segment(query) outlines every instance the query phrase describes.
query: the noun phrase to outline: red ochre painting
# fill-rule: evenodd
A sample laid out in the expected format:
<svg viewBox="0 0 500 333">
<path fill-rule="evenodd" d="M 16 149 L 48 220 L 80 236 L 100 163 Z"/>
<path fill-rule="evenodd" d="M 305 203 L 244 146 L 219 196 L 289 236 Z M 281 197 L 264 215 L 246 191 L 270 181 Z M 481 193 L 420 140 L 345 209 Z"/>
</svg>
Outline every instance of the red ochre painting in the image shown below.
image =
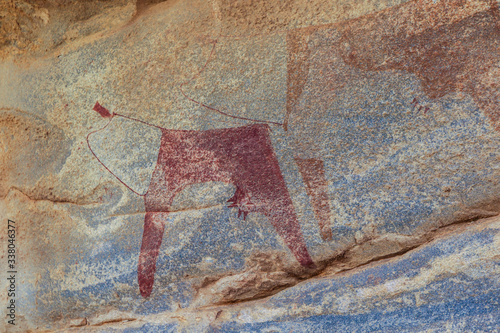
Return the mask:
<svg viewBox="0 0 500 333">
<path fill-rule="evenodd" d="M 236 188 L 234 195 L 229 201 L 229 207 L 238 207 L 238 215 L 245 219 L 248 213 L 256 212 L 265 215 L 298 261 L 303 267 L 314 268 L 315 266 L 308 252 L 300 227 L 296 213 L 269 137 L 269 126 L 265 124 L 256 124 L 241 127 L 201 131 L 187 130 L 172 130 L 161 128 L 162 134 L 157 163 L 148 190 L 144 195 L 145 215 L 143 238 L 138 266 L 138 278 L 141 296 L 149 297 L 153 288 L 156 265 L 169 212 L 175 196 L 187 186 L 199 183 L 215 181 L 233 184 Z M 97 103 L 94 108 L 101 116 L 109 118 L 118 117 L 132 118 L 112 113 Z M 314 183 L 314 177 L 306 172 L 306 181 Z M 303 165 L 309 161 L 299 161 L 299 167 L 304 170 Z M 308 192 L 315 191 L 308 186 Z M 321 205 L 314 200 L 315 206 Z"/>
<path fill-rule="evenodd" d="M 302 124 L 307 117 L 317 118 L 323 116 L 318 106 L 299 102 L 304 95 L 311 69 L 324 73 L 309 90 L 317 92 L 315 100 L 331 104 L 331 92 L 341 88 L 346 80 L 363 82 L 363 76 L 356 71 L 402 70 L 415 74 L 420 80 L 424 91 L 430 99 L 439 98 L 450 92 L 461 91 L 470 94 L 498 131 L 500 118 L 497 104 L 491 101 L 498 101 L 498 90 L 496 86 L 483 84 L 483 78 L 498 59 L 498 45 L 489 42 L 492 38 L 496 40 L 500 31 L 496 23 L 500 14 L 496 2 L 485 2 L 486 10 L 475 13 L 466 11 L 452 14 L 445 3 L 426 4 L 410 3 L 344 23 L 294 29 L 286 33 L 288 60 L 287 64 L 286 113 L 283 123 L 267 122 L 280 126 L 287 132 Z M 146 212 L 143 238 L 138 267 L 138 275 L 141 294 L 147 298 L 152 291 L 157 260 L 170 207 L 176 194 L 189 185 L 212 181 L 218 181 L 233 184 L 236 188 L 229 207 L 238 207 L 238 215 L 244 218 L 253 211 L 266 215 L 302 267 L 316 267 L 308 252 L 291 199 L 282 175 L 269 136 L 269 125 L 264 121 L 255 120 L 253 125 L 232 128 L 197 131 L 170 130 L 156 126 L 162 133 L 159 155 L 149 188 L 144 197 Z M 292 137 L 295 159 L 319 227 L 321 238 L 326 241 L 333 239 L 330 223 L 331 212 L 323 160 L 296 153 L 312 151 L 307 141 Z M 414 13 L 425 13 L 423 21 L 406 20 L 395 35 L 392 26 L 385 26 L 388 16 L 414 15 Z M 191 101 L 229 117 L 252 121 L 252 119 L 235 116 L 194 100 L 184 93 L 181 86 L 181 93 Z M 96 103 L 94 110 L 104 117 L 111 119 L 116 116 L 134 119 L 114 113 Z M 407 103 L 427 114 L 429 108 L 414 98 Z M 332 63 L 322 63 L 324 58 L 315 59 L 315 54 L 326 53 Z M 336 35 L 340 37 L 325 44 L 323 35 Z M 433 29 L 422 29 L 419 24 L 425 22 Z M 452 9 L 461 9 L 458 1 L 451 1 L 458 5 Z M 344 68 L 338 74 L 332 68 Z M 215 53 L 215 42 L 210 56 Z M 440 22 L 447 22 L 443 27 Z"/>
</svg>

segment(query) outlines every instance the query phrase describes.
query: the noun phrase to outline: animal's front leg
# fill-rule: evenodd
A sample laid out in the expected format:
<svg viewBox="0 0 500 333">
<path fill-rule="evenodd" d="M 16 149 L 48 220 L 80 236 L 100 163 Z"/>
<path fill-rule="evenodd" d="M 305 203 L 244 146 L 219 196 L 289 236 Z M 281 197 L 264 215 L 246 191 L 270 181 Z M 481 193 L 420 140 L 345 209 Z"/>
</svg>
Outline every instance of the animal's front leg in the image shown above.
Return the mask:
<svg viewBox="0 0 500 333">
<path fill-rule="evenodd" d="M 141 295 L 146 298 L 149 297 L 152 291 L 154 282 L 154 276 L 156 269 L 156 265 L 162 240 L 168 213 L 166 212 L 147 212 L 145 218 L 144 228 L 141 248 L 138 266 L 138 281 Z"/>
</svg>

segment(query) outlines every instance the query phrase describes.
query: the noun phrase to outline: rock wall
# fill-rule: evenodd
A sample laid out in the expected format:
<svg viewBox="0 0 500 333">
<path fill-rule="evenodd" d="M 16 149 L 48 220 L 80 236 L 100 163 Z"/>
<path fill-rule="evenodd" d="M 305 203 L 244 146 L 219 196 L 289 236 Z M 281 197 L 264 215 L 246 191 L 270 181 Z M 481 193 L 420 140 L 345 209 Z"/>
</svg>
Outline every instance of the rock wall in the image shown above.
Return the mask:
<svg viewBox="0 0 500 333">
<path fill-rule="evenodd" d="M 493 332 L 499 330 L 500 177 L 500 15 L 498 2 L 489 0 L 345 1 L 116 0 L 111 1 L 11 0 L 0 3 L 0 214 L 2 218 L 0 283 L 5 331 L 280 332 L 424 332 Z M 15 304 L 15 326 L 9 320 L 11 303 Z"/>
</svg>

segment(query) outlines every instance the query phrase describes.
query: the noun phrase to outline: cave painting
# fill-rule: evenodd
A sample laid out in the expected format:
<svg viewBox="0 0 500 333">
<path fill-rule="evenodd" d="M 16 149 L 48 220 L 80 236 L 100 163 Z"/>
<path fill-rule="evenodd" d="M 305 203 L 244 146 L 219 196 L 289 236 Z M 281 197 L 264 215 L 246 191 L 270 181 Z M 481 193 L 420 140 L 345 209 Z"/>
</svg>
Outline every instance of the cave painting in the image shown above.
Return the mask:
<svg viewBox="0 0 500 333">
<path fill-rule="evenodd" d="M 187 186 L 199 183 L 215 181 L 233 184 L 236 188 L 234 195 L 229 201 L 229 207 L 238 207 L 238 215 L 245 219 L 248 213 L 256 212 L 265 215 L 298 261 L 303 267 L 314 268 L 315 266 L 308 252 L 292 202 L 269 137 L 269 126 L 265 124 L 256 124 L 242 127 L 201 131 L 161 129 L 162 134 L 157 163 L 148 189 L 144 196 L 145 211 L 146 210 L 142 243 L 138 267 L 138 278 L 141 295 L 146 298 L 152 293 L 156 265 L 167 219 L 174 197 Z M 125 117 L 115 113 L 112 114 L 98 103 L 93 107 L 101 116 L 109 118 Z"/>
<path fill-rule="evenodd" d="M 287 68 L 286 107 L 283 123 L 279 124 L 291 138 L 295 160 L 305 186 L 323 240 L 332 240 L 332 232 L 330 224 L 331 212 L 324 162 L 320 154 L 314 154 L 317 140 L 311 133 L 321 133 L 328 122 L 315 121 L 316 128 L 309 128 L 307 119 L 322 118 L 324 112 L 336 112 L 332 102 L 336 91 L 341 91 L 347 81 L 360 86 L 350 91 L 361 91 L 368 72 L 396 70 L 415 74 L 420 80 L 424 92 L 430 99 L 439 98 L 453 91 L 461 91 L 470 95 L 496 128 L 500 127 L 500 114 L 498 110 L 499 92 L 498 85 L 487 80 L 498 71 L 499 41 L 500 32 L 498 28 L 499 10 L 495 1 L 486 1 L 464 8 L 461 1 L 453 1 L 429 2 L 411 1 L 403 5 L 342 23 L 295 29 L 286 32 Z M 239 215 L 245 218 L 250 212 L 259 212 L 266 216 L 301 265 L 312 268 L 314 264 L 307 250 L 290 197 L 269 138 L 269 125 L 255 121 L 253 125 L 232 128 L 201 131 L 188 131 L 161 129 L 162 133 L 157 165 L 144 198 L 146 213 L 143 238 L 138 268 L 140 291 L 145 298 L 152 292 L 156 263 L 163 235 L 166 218 L 174 196 L 186 186 L 200 182 L 219 181 L 235 184 L 236 191 L 230 201 L 230 207 L 237 207 Z M 420 109 L 425 113 L 430 109 L 413 97 L 404 102 Z M 93 108 L 104 117 L 124 116 L 109 112 L 98 104 Z M 192 101 L 213 111 L 219 111 L 215 107 L 202 104 L 184 93 L 181 85 L 181 92 Z M 395 17 L 404 17 L 394 29 Z M 227 116 L 243 119 L 226 112 Z"/>
<path fill-rule="evenodd" d="M 334 92 L 340 90 L 347 82 L 367 80 L 367 72 L 402 71 L 414 74 L 419 78 L 423 90 L 429 99 L 437 99 L 454 92 L 463 92 L 470 95 L 496 129 L 500 131 L 500 88 L 497 81 L 490 78 L 498 76 L 500 71 L 500 27 L 500 10 L 496 1 L 473 1 L 470 6 L 459 0 L 445 1 L 413 1 L 355 19 L 338 23 L 290 30 L 286 34 L 288 58 L 288 85 L 286 109 L 284 124 L 285 130 L 293 125 L 293 115 L 301 115 L 301 122 L 306 117 L 321 117 L 318 105 L 300 103 L 304 90 L 317 91 L 314 99 L 329 101 Z M 321 74 L 321 79 L 311 78 L 313 72 Z M 419 102 L 411 97 L 408 102 L 414 104 Z M 423 107 L 425 113 L 430 109 Z"/>
</svg>

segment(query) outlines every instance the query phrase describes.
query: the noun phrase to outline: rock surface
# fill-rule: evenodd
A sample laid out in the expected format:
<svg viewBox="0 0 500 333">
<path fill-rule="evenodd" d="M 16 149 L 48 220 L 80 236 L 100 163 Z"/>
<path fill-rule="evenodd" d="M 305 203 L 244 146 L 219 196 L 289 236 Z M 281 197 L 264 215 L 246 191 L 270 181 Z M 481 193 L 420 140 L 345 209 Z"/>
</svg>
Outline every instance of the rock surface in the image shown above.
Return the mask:
<svg viewBox="0 0 500 333">
<path fill-rule="evenodd" d="M 17 317 L 15 327 L 5 322 L 6 331 L 48 331 L 238 332 L 394 332 L 490 332 L 499 331 L 500 189 L 500 10 L 496 1 L 328 1 L 174 1 L 124 0 L 102 1 L 20 0 L 0 3 L 0 209 L 2 219 L 16 222 Z M 0 232 L 2 257 L 7 268 L 8 227 Z M 2 290 L 9 290 L 6 268 L 0 274 Z M 11 300 L 2 293 L 2 309 Z"/>
</svg>

